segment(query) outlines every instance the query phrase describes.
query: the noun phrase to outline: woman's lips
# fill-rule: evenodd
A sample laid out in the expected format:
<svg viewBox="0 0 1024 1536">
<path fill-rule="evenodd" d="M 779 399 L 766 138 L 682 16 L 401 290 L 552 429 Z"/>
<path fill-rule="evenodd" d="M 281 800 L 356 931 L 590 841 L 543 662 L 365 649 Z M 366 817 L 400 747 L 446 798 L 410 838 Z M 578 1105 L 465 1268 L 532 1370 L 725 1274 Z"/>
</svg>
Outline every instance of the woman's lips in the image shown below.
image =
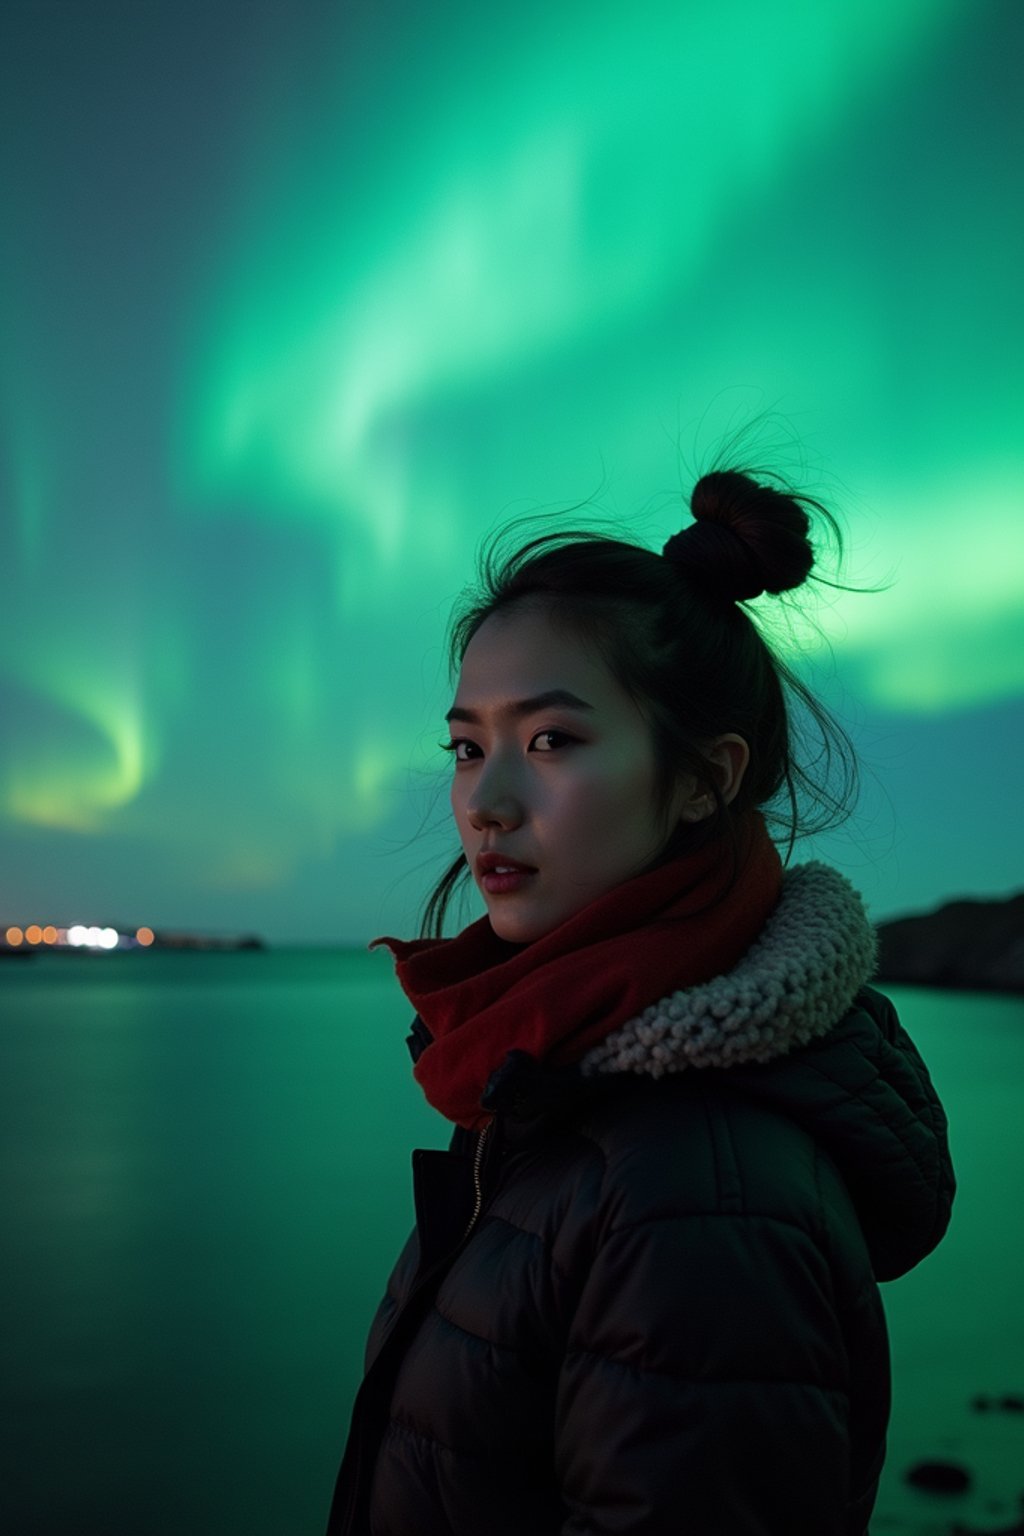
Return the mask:
<svg viewBox="0 0 1024 1536">
<path fill-rule="evenodd" d="M 516 869 L 508 873 L 501 874 L 491 871 L 484 873 L 481 880 L 484 890 L 490 894 L 510 894 L 518 890 L 526 884 L 537 871 L 524 869 Z"/>
<path fill-rule="evenodd" d="M 476 864 L 477 870 L 480 875 L 494 873 L 499 870 L 510 869 L 518 872 L 531 873 L 535 872 L 535 867 L 526 865 L 524 861 L 517 860 L 514 856 L 506 855 L 495 850 L 483 850 L 477 855 Z"/>
</svg>

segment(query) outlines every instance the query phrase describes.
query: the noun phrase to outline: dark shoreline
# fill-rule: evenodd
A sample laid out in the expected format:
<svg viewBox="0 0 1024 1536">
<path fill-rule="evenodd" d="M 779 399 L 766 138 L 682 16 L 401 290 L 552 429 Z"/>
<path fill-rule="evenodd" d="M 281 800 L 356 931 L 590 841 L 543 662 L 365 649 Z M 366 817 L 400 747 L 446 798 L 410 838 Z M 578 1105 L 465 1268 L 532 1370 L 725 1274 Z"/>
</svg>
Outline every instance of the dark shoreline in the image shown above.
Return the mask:
<svg viewBox="0 0 1024 1536">
<path fill-rule="evenodd" d="M 987 991 L 1017 995 L 1024 994 L 1024 892 L 999 900 L 953 900 L 933 911 L 877 924 L 879 959 L 876 975 L 879 982 L 960 990 Z"/>
</svg>

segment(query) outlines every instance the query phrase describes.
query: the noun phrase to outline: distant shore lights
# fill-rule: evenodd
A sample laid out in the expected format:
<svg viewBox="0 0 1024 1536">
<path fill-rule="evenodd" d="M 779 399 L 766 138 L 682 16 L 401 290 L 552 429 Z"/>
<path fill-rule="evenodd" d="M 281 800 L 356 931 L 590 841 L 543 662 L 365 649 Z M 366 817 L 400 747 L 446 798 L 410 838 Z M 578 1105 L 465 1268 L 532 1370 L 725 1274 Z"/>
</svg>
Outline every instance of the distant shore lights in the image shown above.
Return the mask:
<svg viewBox="0 0 1024 1536">
<path fill-rule="evenodd" d="M 128 927 L 76 924 L 61 926 L 19 925 L 0 920 L 0 957 L 15 955 L 27 956 L 48 952 L 58 952 L 100 955 L 113 952 L 121 954 L 136 952 L 142 949 L 156 953 L 170 951 L 193 952 L 228 952 L 267 949 L 266 941 L 254 934 L 219 935 L 175 929 L 154 929 L 148 926 Z"/>
<path fill-rule="evenodd" d="M 58 948 L 72 947 L 105 950 L 121 948 L 150 947 L 154 942 L 154 933 L 150 927 L 140 927 L 133 932 L 123 933 L 112 927 L 89 926 L 80 924 L 72 925 L 66 928 L 49 925 L 30 924 L 23 929 L 15 924 L 8 927 L 3 935 L 7 945 L 12 948 L 43 945 Z"/>
</svg>

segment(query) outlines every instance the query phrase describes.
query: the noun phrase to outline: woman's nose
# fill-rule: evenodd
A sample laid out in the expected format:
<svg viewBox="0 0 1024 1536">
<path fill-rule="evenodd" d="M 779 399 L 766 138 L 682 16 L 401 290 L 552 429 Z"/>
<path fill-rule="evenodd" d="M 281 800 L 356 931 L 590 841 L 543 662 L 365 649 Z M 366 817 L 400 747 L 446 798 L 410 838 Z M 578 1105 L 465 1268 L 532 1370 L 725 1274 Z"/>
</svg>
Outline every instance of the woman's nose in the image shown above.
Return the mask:
<svg viewBox="0 0 1024 1536">
<path fill-rule="evenodd" d="M 494 822 L 508 825 L 517 823 L 522 817 L 522 800 L 507 782 L 501 784 L 495 775 L 488 782 L 475 785 L 473 797 L 467 807 L 467 815 L 472 826 L 480 828 Z"/>
<path fill-rule="evenodd" d="M 508 796 L 501 799 L 490 797 L 483 802 L 479 801 L 467 810 L 467 817 L 474 828 L 481 830 L 487 825 L 497 822 L 504 826 L 514 825 L 522 816 Z"/>
<path fill-rule="evenodd" d="M 513 753 L 497 751 L 489 754 L 478 767 L 473 779 L 472 792 L 466 805 L 466 815 L 472 825 L 478 828 L 496 821 L 505 826 L 518 824 L 522 819 L 524 806 L 523 765 Z"/>
</svg>

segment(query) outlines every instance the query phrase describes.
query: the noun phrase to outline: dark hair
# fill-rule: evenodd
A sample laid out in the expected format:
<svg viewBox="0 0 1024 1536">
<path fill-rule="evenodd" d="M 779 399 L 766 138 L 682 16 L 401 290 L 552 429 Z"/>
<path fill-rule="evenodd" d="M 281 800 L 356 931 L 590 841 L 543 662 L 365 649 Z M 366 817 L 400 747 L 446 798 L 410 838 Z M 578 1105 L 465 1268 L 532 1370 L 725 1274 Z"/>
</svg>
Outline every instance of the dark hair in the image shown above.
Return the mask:
<svg viewBox="0 0 1024 1536">
<path fill-rule="evenodd" d="M 524 603 L 542 606 L 548 619 L 600 657 L 649 723 L 656 764 L 655 807 L 664 820 L 679 773 L 692 773 L 714 796 L 716 811 L 702 822 L 680 824 L 643 874 L 719 835 L 735 843 L 736 820 L 753 807 L 761 808 L 770 827 L 782 833 L 789 859 L 796 838 L 837 826 L 849 815 L 858 785 L 857 759 L 850 737 L 771 647 L 746 601 L 764 592 L 782 594 L 809 579 L 840 585 L 810 574 L 815 556 L 810 539 L 810 508 L 822 517 L 842 554 L 842 538 L 836 519 L 821 503 L 788 487 L 778 476 L 763 471 L 720 469 L 698 479 L 689 502 L 696 521 L 668 540 L 662 553 L 583 529 L 562 530 L 532 539 L 501 561 L 494 550 L 505 529 L 483 547 L 478 590 L 469 589 L 452 614 L 448 658 L 453 679 L 475 632 L 487 618 Z M 727 732 L 739 733 L 751 747 L 749 764 L 736 797 L 727 805 L 698 743 Z M 425 903 L 419 937 L 441 938 L 446 911 L 460 880 L 471 872 L 462 852 L 439 879 Z M 818 749 L 805 754 L 794 749 L 809 727 L 818 733 Z"/>
</svg>

